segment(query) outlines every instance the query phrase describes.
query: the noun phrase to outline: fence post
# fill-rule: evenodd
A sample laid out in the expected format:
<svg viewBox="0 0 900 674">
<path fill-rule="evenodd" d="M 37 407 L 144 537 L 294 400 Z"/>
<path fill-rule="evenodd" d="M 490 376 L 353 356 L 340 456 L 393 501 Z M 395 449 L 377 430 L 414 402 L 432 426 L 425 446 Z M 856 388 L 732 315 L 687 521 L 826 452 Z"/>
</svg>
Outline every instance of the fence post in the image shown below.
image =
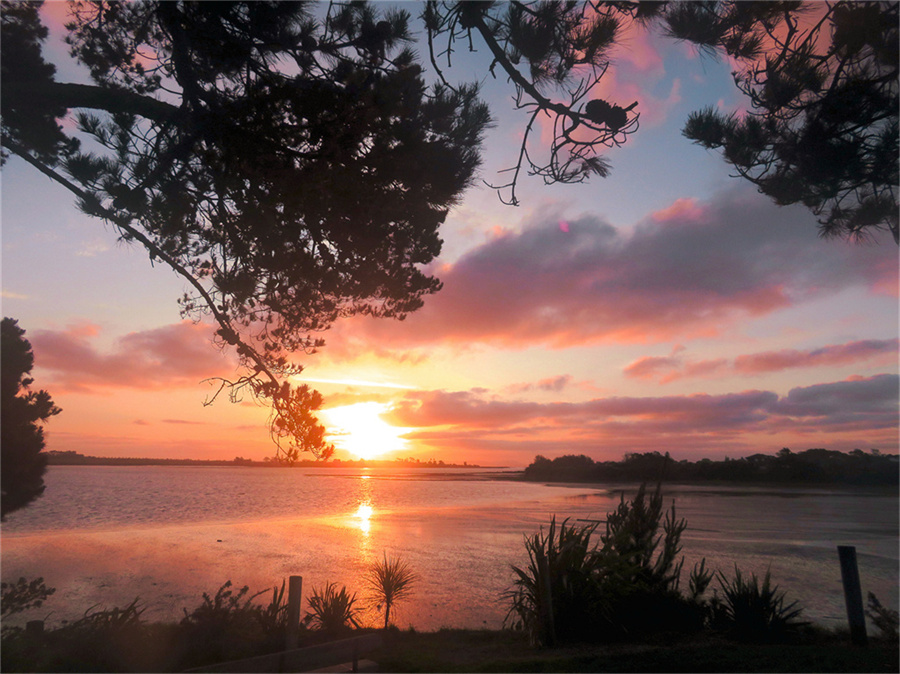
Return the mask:
<svg viewBox="0 0 900 674">
<path fill-rule="evenodd" d="M 287 618 L 287 626 L 285 648 L 287 650 L 296 649 L 299 644 L 300 613 L 302 593 L 302 576 L 289 575 Z"/>
<path fill-rule="evenodd" d="M 867 645 L 867 637 L 864 611 L 863 607 L 861 587 L 857 563 L 856 550 L 854 546 L 838 546 L 838 550 L 844 594 L 852 642 L 856 645 L 861 646 Z"/>
</svg>

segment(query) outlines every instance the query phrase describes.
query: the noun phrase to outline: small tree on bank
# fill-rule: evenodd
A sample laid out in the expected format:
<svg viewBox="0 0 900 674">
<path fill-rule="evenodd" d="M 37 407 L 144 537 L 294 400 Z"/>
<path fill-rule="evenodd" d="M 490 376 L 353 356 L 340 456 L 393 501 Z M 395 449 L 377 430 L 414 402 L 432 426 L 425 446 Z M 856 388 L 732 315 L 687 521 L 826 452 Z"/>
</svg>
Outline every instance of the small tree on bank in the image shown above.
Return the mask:
<svg viewBox="0 0 900 674">
<path fill-rule="evenodd" d="M 38 424 L 61 412 L 45 390 L 27 391 L 33 380 L 28 376 L 33 368 L 34 358 L 30 343 L 24 338 L 25 330 L 19 328 L 16 319 L 3 318 L 0 328 L 2 335 L 0 370 L 2 377 L 0 384 L 0 425 L 0 450 L 2 454 L 0 461 L 0 483 L 2 490 L 0 519 L 5 520 L 7 514 L 24 507 L 42 495 L 45 488 L 43 481 L 47 460 L 43 453 L 44 443 L 43 428 Z"/>
</svg>

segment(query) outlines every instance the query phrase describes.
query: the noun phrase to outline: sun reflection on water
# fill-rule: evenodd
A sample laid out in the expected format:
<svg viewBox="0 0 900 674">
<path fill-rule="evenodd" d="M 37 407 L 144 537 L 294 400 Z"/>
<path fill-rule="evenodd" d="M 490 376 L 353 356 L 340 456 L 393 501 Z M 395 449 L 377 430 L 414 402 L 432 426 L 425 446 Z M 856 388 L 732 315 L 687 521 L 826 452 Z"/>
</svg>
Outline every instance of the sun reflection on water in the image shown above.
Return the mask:
<svg viewBox="0 0 900 674">
<path fill-rule="evenodd" d="M 369 534 L 371 525 L 370 519 L 373 513 L 373 507 L 368 503 L 361 503 L 359 506 L 354 516 L 359 520 L 358 525 L 363 534 L 367 536 Z"/>
</svg>

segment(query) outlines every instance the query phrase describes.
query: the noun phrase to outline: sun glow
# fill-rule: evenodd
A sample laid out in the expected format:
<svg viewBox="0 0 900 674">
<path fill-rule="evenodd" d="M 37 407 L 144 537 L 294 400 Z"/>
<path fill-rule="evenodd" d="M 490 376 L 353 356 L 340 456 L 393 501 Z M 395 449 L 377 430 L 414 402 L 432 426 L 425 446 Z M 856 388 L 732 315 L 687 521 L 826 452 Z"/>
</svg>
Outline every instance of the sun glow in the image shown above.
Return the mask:
<svg viewBox="0 0 900 674">
<path fill-rule="evenodd" d="M 358 521 L 358 526 L 364 535 L 369 535 L 371 524 L 370 520 L 374 511 L 371 505 L 365 503 L 360 505 L 358 509 L 353 515 Z"/>
<path fill-rule="evenodd" d="M 411 429 L 393 426 L 385 421 L 381 416 L 391 408 L 387 404 L 375 402 L 366 402 L 324 410 L 322 416 L 328 431 L 329 440 L 334 443 L 337 448 L 345 450 L 362 459 L 372 459 L 390 451 L 406 449 L 407 442 L 402 436 Z"/>
</svg>

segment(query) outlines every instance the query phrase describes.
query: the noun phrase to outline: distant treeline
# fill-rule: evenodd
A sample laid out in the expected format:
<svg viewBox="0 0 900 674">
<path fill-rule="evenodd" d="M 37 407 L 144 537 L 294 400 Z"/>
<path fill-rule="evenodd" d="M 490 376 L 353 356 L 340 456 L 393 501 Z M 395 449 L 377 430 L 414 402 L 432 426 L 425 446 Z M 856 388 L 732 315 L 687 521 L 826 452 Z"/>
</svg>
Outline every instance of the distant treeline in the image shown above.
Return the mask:
<svg viewBox="0 0 900 674">
<path fill-rule="evenodd" d="M 232 460 L 216 459 L 211 460 L 180 458 L 95 457 L 86 455 L 73 451 L 50 451 L 46 453 L 49 465 L 127 466 L 142 465 L 199 466 L 283 467 L 379 467 L 452 468 L 481 468 L 482 466 L 471 464 L 450 464 L 432 459 L 424 462 L 418 459 L 402 458 L 391 460 L 347 460 L 335 459 L 328 461 L 304 460 L 296 461 L 291 464 L 268 457 L 262 461 L 236 457 Z"/>
<path fill-rule="evenodd" d="M 811 449 L 796 453 L 785 447 L 775 455 L 756 454 L 740 459 L 676 461 L 658 452 L 626 454 L 622 461 L 596 462 L 586 455 L 565 455 L 551 460 L 540 455 L 524 470 L 524 479 L 536 481 L 579 482 L 655 482 L 662 479 L 667 482 L 702 482 L 711 481 L 807 484 L 837 484 L 875 486 L 900 484 L 900 466 L 897 455 L 882 454 L 877 449 L 867 453 L 858 449 L 848 453 L 823 449 Z"/>
</svg>

